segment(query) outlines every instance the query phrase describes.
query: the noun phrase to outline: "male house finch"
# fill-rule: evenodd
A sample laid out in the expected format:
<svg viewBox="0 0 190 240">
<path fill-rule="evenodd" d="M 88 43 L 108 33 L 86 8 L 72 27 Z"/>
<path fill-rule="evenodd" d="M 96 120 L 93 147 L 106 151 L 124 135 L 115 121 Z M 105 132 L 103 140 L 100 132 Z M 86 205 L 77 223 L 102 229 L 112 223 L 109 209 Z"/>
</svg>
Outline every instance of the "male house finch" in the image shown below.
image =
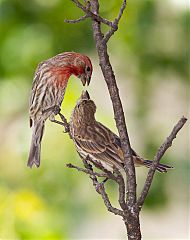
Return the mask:
<svg viewBox="0 0 190 240">
<path fill-rule="evenodd" d="M 96 107 L 95 103 L 91 100 L 89 95 L 87 91 L 82 93 L 81 97 L 78 102 L 73 111 L 70 122 L 70 127 L 71 135 L 74 141 L 77 151 L 81 157 L 85 159 L 88 155 L 95 163 L 100 163 L 105 168 L 110 171 L 114 171 L 114 167 L 120 169 L 124 167 L 124 159 L 121 147 L 121 142 L 118 136 L 109 129 L 102 124 L 96 121 L 95 117 Z M 137 153 L 132 149 L 133 159 L 135 166 L 146 166 L 147 168 L 151 167 L 152 161 L 146 160 L 137 155 Z M 156 169 L 160 172 L 164 172 L 173 167 L 163 164 L 159 164 Z"/>
<path fill-rule="evenodd" d="M 84 86 L 85 84 L 89 85 L 91 77 L 92 71 L 92 65 L 90 59 L 86 56 L 78 53 L 72 52 L 66 52 L 57 55 L 51 58 L 40 63 L 37 68 L 34 77 L 30 99 L 29 109 L 30 121 L 30 127 L 32 127 L 32 139 L 28 161 L 28 166 L 32 167 L 34 163 L 38 168 L 40 165 L 40 158 L 41 142 L 44 128 L 44 124 L 47 118 L 54 122 L 59 122 L 54 119 L 54 115 L 60 114 L 60 107 L 63 100 L 69 77 L 73 74 L 79 78 Z"/>
</svg>

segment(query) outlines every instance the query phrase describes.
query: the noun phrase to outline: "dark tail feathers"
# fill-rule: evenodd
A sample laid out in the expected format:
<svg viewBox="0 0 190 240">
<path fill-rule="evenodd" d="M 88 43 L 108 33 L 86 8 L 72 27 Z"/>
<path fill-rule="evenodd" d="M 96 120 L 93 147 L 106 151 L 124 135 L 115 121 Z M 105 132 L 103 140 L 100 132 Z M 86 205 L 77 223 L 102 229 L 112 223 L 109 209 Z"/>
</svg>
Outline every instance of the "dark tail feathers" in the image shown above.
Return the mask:
<svg viewBox="0 0 190 240">
<path fill-rule="evenodd" d="M 32 140 L 30 150 L 27 166 L 31 168 L 32 168 L 33 165 L 37 165 L 35 166 L 38 167 L 40 166 L 40 160 L 41 146 L 41 142 L 43 134 L 44 128 L 44 121 L 40 121 L 36 123 L 34 123 L 33 128 Z"/>
<path fill-rule="evenodd" d="M 156 169 L 158 171 L 162 173 L 164 173 L 168 171 L 168 169 L 172 169 L 174 167 L 163 164 L 159 163 L 159 164 Z M 150 168 L 152 164 L 152 161 L 148 160 L 144 160 L 144 163 L 147 168 Z"/>
</svg>

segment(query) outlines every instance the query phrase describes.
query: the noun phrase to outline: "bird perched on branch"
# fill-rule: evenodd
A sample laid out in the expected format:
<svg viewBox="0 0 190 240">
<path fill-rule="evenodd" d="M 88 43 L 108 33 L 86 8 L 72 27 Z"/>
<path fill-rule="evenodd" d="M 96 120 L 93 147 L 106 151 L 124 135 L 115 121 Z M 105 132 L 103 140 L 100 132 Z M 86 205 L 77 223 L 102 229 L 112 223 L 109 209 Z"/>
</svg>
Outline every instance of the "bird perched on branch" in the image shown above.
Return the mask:
<svg viewBox="0 0 190 240">
<path fill-rule="evenodd" d="M 88 157 L 93 161 L 100 164 L 109 171 L 113 171 L 115 166 L 118 169 L 122 169 L 124 166 L 124 160 L 123 153 L 121 147 L 121 142 L 118 136 L 109 129 L 102 124 L 96 121 L 95 117 L 96 107 L 95 103 L 91 100 L 89 95 L 87 91 L 84 91 L 81 96 L 78 102 L 73 111 L 70 121 L 70 132 L 75 144 L 77 150 L 80 156 L 84 159 Z M 132 151 L 132 155 L 135 166 L 144 166 L 150 168 L 153 161 L 145 160 L 139 156 L 137 154 L 133 149 Z M 164 164 L 159 164 L 157 167 L 157 171 L 161 172 L 165 172 L 172 167 Z"/>
<path fill-rule="evenodd" d="M 47 118 L 54 122 L 59 122 L 54 119 L 54 115 L 60 114 L 60 107 L 63 100 L 69 77 L 72 75 L 74 75 L 79 78 L 84 86 L 85 84 L 89 85 L 91 77 L 92 71 L 92 65 L 90 59 L 86 56 L 78 53 L 72 52 L 66 52 L 57 55 L 51 58 L 40 63 L 37 68 L 34 77 L 30 99 L 29 107 L 30 123 L 30 127 L 32 127 L 32 139 L 28 161 L 28 166 L 31 167 L 35 164 L 38 168 L 40 165 L 40 154 L 42 135 L 43 137 L 44 124 Z"/>
</svg>

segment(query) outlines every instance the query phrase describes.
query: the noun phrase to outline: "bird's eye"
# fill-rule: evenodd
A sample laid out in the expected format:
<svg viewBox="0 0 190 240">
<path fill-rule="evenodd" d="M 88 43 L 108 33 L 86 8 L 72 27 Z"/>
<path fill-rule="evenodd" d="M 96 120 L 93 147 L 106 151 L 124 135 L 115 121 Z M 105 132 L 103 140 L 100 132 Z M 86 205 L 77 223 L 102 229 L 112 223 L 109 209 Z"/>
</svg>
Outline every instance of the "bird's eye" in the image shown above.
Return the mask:
<svg viewBox="0 0 190 240">
<path fill-rule="evenodd" d="M 90 71 L 90 67 L 89 66 L 85 69 L 89 72 Z"/>
</svg>

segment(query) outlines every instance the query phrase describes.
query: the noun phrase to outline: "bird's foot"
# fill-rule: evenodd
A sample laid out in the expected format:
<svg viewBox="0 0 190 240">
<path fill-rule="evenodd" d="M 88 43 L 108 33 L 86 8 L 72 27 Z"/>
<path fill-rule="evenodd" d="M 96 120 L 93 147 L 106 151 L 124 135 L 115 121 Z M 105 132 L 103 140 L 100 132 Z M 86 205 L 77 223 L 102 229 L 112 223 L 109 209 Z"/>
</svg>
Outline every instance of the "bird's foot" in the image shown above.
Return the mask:
<svg viewBox="0 0 190 240">
<path fill-rule="evenodd" d="M 58 113 L 62 121 L 65 125 L 68 125 L 67 118 L 66 120 L 65 116 L 60 112 Z"/>
<path fill-rule="evenodd" d="M 53 111 L 55 115 L 60 114 L 61 108 L 57 105 L 56 105 L 53 107 Z"/>
<path fill-rule="evenodd" d="M 49 117 L 50 121 L 58 124 L 64 126 L 65 130 L 64 133 L 68 133 L 70 131 L 69 126 L 69 124 L 63 114 L 61 114 L 61 110 L 59 106 L 58 105 L 54 105 L 54 106 L 48 108 L 44 110 L 43 109 L 43 113 L 49 112 L 50 111 L 54 113 Z M 54 115 L 57 115 L 58 113 L 60 117 L 62 121 L 63 122 L 54 119 Z"/>
<path fill-rule="evenodd" d="M 43 113 L 49 112 L 50 111 L 54 113 L 55 115 L 59 114 L 61 110 L 59 106 L 58 105 L 54 105 L 54 106 L 48 108 L 44 110 L 43 109 Z"/>
<path fill-rule="evenodd" d="M 64 125 L 65 129 L 64 133 L 65 132 L 66 133 L 70 132 L 70 126 L 68 122 L 67 121 L 67 120 L 64 115 L 60 112 L 58 113 Z"/>
<path fill-rule="evenodd" d="M 62 132 L 64 133 L 69 133 L 70 132 L 70 128 L 68 123 L 67 125 L 64 125 L 65 129 L 66 130 Z"/>
<path fill-rule="evenodd" d="M 67 124 L 63 122 L 53 119 L 50 119 L 50 121 L 60 125 L 64 127 L 65 129 L 66 130 L 62 132 L 67 133 L 70 131 L 70 130 L 68 122 Z"/>
</svg>

